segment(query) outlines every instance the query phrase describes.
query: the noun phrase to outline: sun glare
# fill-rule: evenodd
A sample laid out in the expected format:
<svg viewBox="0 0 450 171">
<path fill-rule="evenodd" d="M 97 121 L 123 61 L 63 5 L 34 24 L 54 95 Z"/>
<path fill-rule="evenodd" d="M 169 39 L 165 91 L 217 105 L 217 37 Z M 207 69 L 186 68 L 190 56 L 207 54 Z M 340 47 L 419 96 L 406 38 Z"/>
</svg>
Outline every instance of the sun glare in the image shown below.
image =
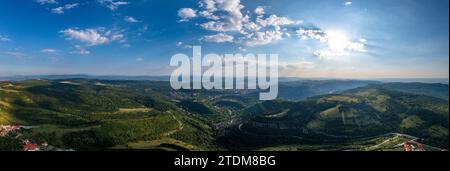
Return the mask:
<svg viewBox="0 0 450 171">
<path fill-rule="evenodd" d="M 331 32 L 327 32 L 328 40 L 328 42 L 330 49 L 337 51 L 344 51 L 347 46 L 349 41 L 347 37 L 344 33 L 336 31 L 329 31 Z"/>
</svg>

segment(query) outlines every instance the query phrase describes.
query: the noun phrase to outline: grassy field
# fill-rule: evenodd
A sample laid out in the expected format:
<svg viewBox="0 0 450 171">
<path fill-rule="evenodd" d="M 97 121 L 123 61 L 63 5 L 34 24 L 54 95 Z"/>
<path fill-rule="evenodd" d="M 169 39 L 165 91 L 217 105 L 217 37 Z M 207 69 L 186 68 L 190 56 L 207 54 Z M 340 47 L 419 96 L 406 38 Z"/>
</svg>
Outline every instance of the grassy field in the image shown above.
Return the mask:
<svg viewBox="0 0 450 171">
<path fill-rule="evenodd" d="M 141 108 L 120 108 L 118 112 L 115 113 L 144 113 L 149 112 L 153 109 L 149 108 L 146 108 L 145 107 Z"/>
<path fill-rule="evenodd" d="M 147 141 L 145 141 L 131 142 L 124 145 L 119 145 L 111 148 L 109 149 L 116 150 L 126 150 L 124 149 L 133 150 L 152 150 L 173 151 L 197 151 L 201 150 L 201 149 L 191 144 L 185 142 L 170 138 L 165 137 L 157 140 Z"/>
</svg>

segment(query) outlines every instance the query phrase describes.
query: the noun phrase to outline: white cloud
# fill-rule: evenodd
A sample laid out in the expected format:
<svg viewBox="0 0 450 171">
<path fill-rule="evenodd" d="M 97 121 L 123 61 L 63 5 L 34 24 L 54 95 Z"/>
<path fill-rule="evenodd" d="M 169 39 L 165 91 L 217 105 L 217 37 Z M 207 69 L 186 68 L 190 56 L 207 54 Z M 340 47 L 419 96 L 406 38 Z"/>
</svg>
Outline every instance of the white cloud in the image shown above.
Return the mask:
<svg viewBox="0 0 450 171">
<path fill-rule="evenodd" d="M 293 20 L 286 17 L 280 17 L 274 14 L 266 18 L 262 15 L 266 14 L 265 7 L 259 6 L 254 10 L 256 17 L 252 16 L 248 10 L 244 15 L 241 11 L 246 7 L 239 0 L 201 0 L 200 2 L 198 15 L 207 21 L 197 24 L 205 30 L 218 32 L 215 37 L 208 36 L 204 36 L 203 39 L 210 38 L 215 38 L 221 35 L 225 35 L 229 36 L 232 32 L 233 41 L 228 37 L 227 42 L 242 43 L 247 46 L 266 45 L 282 39 L 291 35 L 285 27 L 289 25 L 300 24 L 302 21 Z M 219 41 L 210 41 L 214 43 Z M 182 21 L 188 21 L 187 19 Z"/>
<path fill-rule="evenodd" d="M 216 1 L 214 0 L 203 0 L 202 2 L 201 0 L 200 6 L 204 8 L 208 11 L 215 11 L 217 10 L 215 6 L 216 5 Z"/>
<path fill-rule="evenodd" d="M 43 49 L 39 52 L 44 53 L 55 53 L 57 50 L 49 48 L 45 48 L 47 49 Z"/>
<path fill-rule="evenodd" d="M 74 8 L 80 5 L 77 3 L 73 3 L 75 4 L 66 4 L 66 5 L 54 8 L 50 11 L 53 11 L 51 12 L 57 14 L 61 14 L 65 13 L 66 10 L 69 10 Z"/>
<path fill-rule="evenodd" d="M 11 40 L 8 36 L 0 35 L 0 41 L 10 41 Z"/>
<path fill-rule="evenodd" d="M 115 11 L 116 10 L 121 6 L 130 4 L 131 3 L 127 1 L 113 0 L 98 0 L 99 3 L 104 6 L 108 8 L 112 11 Z"/>
<path fill-rule="evenodd" d="M 119 31 L 105 30 L 104 28 L 94 29 L 90 29 L 80 30 L 76 28 L 71 28 L 64 30 L 60 31 L 66 38 L 68 40 L 75 40 L 86 43 L 90 46 L 100 45 L 105 44 L 112 41 L 121 41 L 124 39 L 124 35 Z"/>
<path fill-rule="evenodd" d="M 83 42 L 88 43 L 91 45 L 98 45 L 107 43 L 109 41 L 108 37 L 106 37 L 103 35 L 97 30 L 93 29 L 79 30 L 70 28 L 71 29 L 68 29 L 61 31 L 68 40 L 77 40 Z"/>
<path fill-rule="evenodd" d="M 209 11 L 201 11 L 199 12 L 200 16 L 204 17 L 208 19 L 215 20 L 219 20 L 220 18 L 220 17 Z"/>
<path fill-rule="evenodd" d="M 304 28 L 297 30 L 296 32 L 299 37 L 304 40 L 311 39 L 315 39 L 320 41 L 321 42 L 326 42 L 327 40 L 327 36 L 325 32 L 319 29 L 302 29 Z"/>
<path fill-rule="evenodd" d="M 245 50 L 244 46 L 252 47 L 272 44 L 277 42 L 286 38 L 290 38 L 297 33 L 298 37 L 304 40 L 312 39 L 321 42 L 325 48 L 317 50 L 313 53 L 318 57 L 323 58 L 331 56 L 339 56 L 350 55 L 353 53 L 363 53 L 367 52 L 366 45 L 367 40 L 361 38 L 352 40 L 342 34 L 334 32 L 324 31 L 320 29 L 299 29 L 295 31 L 292 27 L 299 27 L 303 24 L 303 20 L 299 20 L 273 14 L 267 14 L 266 7 L 262 6 L 258 6 L 254 9 L 253 13 L 247 9 L 245 13 L 240 12 L 246 7 L 239 0 L 200 0 L 199 9 L 183 8 L 179 10 L 179 15 L 185 22 L 194 17 L 200 17 L 202 22 L 195 24 L 208 31 L 218 32 L 213 35 L 206 35 L 202 37 L 202 41 L 219 43 L 228 42 L 239 44 L 239 50 Z M 191 9 L 190 17 L 182 17 L 180 11 Z M 350 5 L 353 3 L 349 0 L 344 5 Z M 301 63 L 303 66 L 307 63 Z"/>
<path fill-rule="evenodd" d="M 247 49 L 242 47 L 238 47 L 239 50 L 244 52 L 248 50 Z"/>
<path fill-rule="evenodd" d="M 249 41 L 248 39 L 245 43 L 246 46 L 252 46 L 250 47 L 261 45 L 265 45 L 270 44 L 276 41 L 284 39 L 283 38 L 283 32 L 282 32 L 278 29 L 276 30 L 267 31 L 263 32 L 259 32 L 253 33 L 249 35 Z"/>
<path fill-rule="evenodd" d="M 125 37 L 124 36 L 123 34 L 114 34 L 113 35 L 112 34 L 110 38 L 112 41 L 121 40 Z"/>
<path fill-rule="evenodd" d="M 57 4 L 59 3 L 55 0 L 36 0 L 36 2 L 42 5 L 47 4 Z"/>
<path fill-rule="evenodd" d="M 255 14 L 260 15 L 264 15 L 265 13 L 265 8 L 261 6 L 259 6 L 254 10 Z"/>
<path fill-rule="evenodd" d="M 75 45 L 75 47 L 74 45 L 75 51 L 70 52 L 73 54 L 85 55 L 89 55 L 91 52 L 87 49 L 84 47 L 80 45 Z"/>
<path fill-rule="evenodd" d="M 234 37 L 233 36 L 221 33 L 218 33 L 220 34 L 205 36 L 204 35 L 203 40 L 207 42 L 213 42 L 220 43 L 229 42 L 233 42 Z"/>
<path fill-rule="evenodd" d="M 207 30 L 224 32 L 237 31 L 241 31 L 244 22 L 248 21 L 248 16 L 244 16 L 241 12 L 241 9 L 245 7 L 240 3 L 240 0 L 201 0 L 200 5 L 204 10 L 200 12 L 201 16 L 205 17 L 208 19 L 217 20 L 201 24 L 202 27 Z"/>
<path fill-rule="evenodd" d="M 249 22 L 244 25 L 244 26 L 247 30 L 254 31 L 259 31 L 262 27 L 259 25 L 253 22 Z"/>
<path fill-rule="evenodd" d="M 207 30 L 220 32 L 224 32 L 228 31 L 225 27 L 225 23 L 216 21 L 210 21 L 205 23 L 204 23 L 200 25 L 203 28 Z"/>
<path fill-rule="evenodd" d="M 191 8 L 183 8 L 178 11 L 178 15 L 181 19 L 180 22 L 184 22 L 188 21 L 192 18 L 198 17 L 197 16 L 197 11 L 196 11 Z"/>
<path fill-rule="evenodd" d="M 352 3 L 351 1 L 348 1 L 344 3 L 345 6 L 349 6 L 353 4 Z"/>
<path fill-rule="evenodd" d="M 293 70 L 310 69 L 315 67 L 315 63 L 309 61 L 301 60 L 302 61 L 292 62 L 279 62 L 279 68 L 282 70 Z"/>
<path fill-rule="evenodd" d="M 322 59 L 333 59 L 330 57 L 342 56 L 346 56 L 351 54 L 351 52 L 356 52 L 363 53 L 367 51 L 365 44 L 368 40 L 360 38 L 356 41 L 352 41 L 347 38 L 343 33 L 334 31 L 325 32 L 325 31 L 318 29 L 300 29 L 296 31 L 299 37 L 304 40 L 310 39 L 317 40 L 322 43 L 324 43 L 327 47 L 323 49 L 318 50 L 314 52 L 314 55 Z"/>
<path fill-rule="evenodd" d="M 271 16 L 265 19 L 259 18 L 258 17 L 256 21 L 263 27 L 270 26 L 280 26 L 296 24 L 302 23 L 302 21 L 295 21 L 285 17 L 279 17 L 276 15 L 269 15 Z"/>
<path fill-rule="evenodd" d="M 179 41 L 181 42 L 177 42 L 176 45 L 177 47 L 178 45 L 178 47 L 183 45 L 183 42 Z"/>
<path fill-rule="evenodd" d="M 125 16 L 124 19 L 126 22 L 133 23 L 137 23 L 142 22 L 138 20 L 133 17 L 129 16 Z"/>
</svg>

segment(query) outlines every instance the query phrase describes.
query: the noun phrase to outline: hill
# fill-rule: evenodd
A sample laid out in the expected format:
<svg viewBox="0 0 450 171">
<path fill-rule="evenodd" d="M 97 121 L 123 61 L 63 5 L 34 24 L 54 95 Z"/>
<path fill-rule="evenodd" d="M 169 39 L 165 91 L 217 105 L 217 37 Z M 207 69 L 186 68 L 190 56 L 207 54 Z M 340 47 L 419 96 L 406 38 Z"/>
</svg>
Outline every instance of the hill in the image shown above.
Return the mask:
<svg viewBox="0 0 450 171">
<path fill-rule="evenodd" d="M 253 116 L 253 118 L 240 124 L 232 130 L 226 133 L 220 138 L 220 142 L 231 149 L 256 149 L 269 146 L 279 146 L 296 144 L 312 146 L 316 145 L 331 145 L 338 146 L 343 144 L 360 142 L 360 140 L 392 133 L 400 133 L 407 134 L 420 138 L 421 142 L 443 148 L 448 148 L 448 130 L 449 120 L 448 115 L 449 111 L 448 101 L 433 97 L 402 92 L 385 89 L 380 86 L 367 86 L 350 90 L 337 94 L 333 94 L 314 97 L 304 101 L 296 102 L 280 101 L 260 103 L 243 111 L 242 117 Z"/>
<path fill-rule="evenodd" d="M 441 148 L 448 148 L 449 113 L 448 98 L 448 85 L 413 83 L 388 83 L 336 80 L 303 80 L 282 83 L 280 92 L 288 92 L 289 96 L 296 97 L 296 101 L 287 100 L 283 96 L 276 100 L 259 102 L 257 90 L 172 90 L 168 82 L 162 81 L 80 79 L 9 81 L 0 82 L 0 125 L 11 125 L 15 124 L 31 126 L 31 130 L 26 130 L 0 138 L 0 150 L 20 150 L 20 139 L 29 139 L 39 143 L 48 142 L 55 149 L 94 150 L 115 150 L 134 149 L 157 150 L 336 150 L 399 150 L 397 144 L 407 141 L 417 141 L 426 144 L 427 149 L 434 150 Z"/>
<path fill-rule="evenodd" d="M 198 117 L 184 113 L 179 107 L 164 94 L 158 92 L 162 89 L 168 88 L 165 83 L 162 88 L 159 82 L 121 81 L 108 81 L 75 79 L 73 80 L 32 80 L 16 82 L 2 82 L 0 92 L 0 124 L 15 124 L 37 126 L 30 132 L 23 133 L 22 137 L 49 143 L 60 148 L 66 148 L 78 150 L 101 150 L 120 145 L 125 145 L 132 142 L 149 141 L 171 138 L 181 143 L 173 144 L 168 146 L 178 146 L 182 144 L 189 144 L 191 148 L 199 149 L 214 148 L 212 142 L 213 131 L 211 127 Z"/>
<path fill-rule="evenodd" d="M 398 91 L 415 94 L 421 95 L 425 95 L 443 99 L 448 101 L 449 99 L 449 85 L 447 84 L 433 83 L 429 84 L 425 83 L 387 83 L 383 84 L 373 85 L 372 86 L 391 90 Z"/>
<path fill-rule="evenodd" d="M 354 80 L 296 80 L 294 81 L 290 81 L 280 82 L 279 89 L 279 98 L 286 100 L 294 100 L 292 101 L 304 100 L 309 97 L 326 94 L 338 93 L 345 90 L 366 86 L 370 84 L 380 84 L 381 82 L 374 81 Z"/>
</svg>

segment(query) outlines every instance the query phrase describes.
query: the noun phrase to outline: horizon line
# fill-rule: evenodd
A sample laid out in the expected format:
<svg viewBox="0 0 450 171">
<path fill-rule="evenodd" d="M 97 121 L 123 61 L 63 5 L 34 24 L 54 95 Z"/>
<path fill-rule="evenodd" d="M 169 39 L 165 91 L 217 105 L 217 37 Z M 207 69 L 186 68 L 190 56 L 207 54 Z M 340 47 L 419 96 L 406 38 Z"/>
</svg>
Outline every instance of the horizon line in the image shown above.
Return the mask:
<svg viewBox="0 0 450 171">
<path fill-rule="evenodd" d="M 116 74 L 84 74 L 78 73 L 76 74 L 26 74 L 4 75 L 0 75 L 0 78 L 17 77 L 30 77 L 61 76 L 83 76 L 102 77 L 170 77 L 170 75 L 132 75 L 122 74 L 124 75 Z M 286 76 L 280 76 L 277 78 L 287 78 L 308 79 L 339 79 L 360 80 L 371 80 L 376 79 L 374 80 L 387 79 L 439 79 L 445 79 L 449 80 L 450 78 L 450 77 L 306 77 Z"/>
</svg>

